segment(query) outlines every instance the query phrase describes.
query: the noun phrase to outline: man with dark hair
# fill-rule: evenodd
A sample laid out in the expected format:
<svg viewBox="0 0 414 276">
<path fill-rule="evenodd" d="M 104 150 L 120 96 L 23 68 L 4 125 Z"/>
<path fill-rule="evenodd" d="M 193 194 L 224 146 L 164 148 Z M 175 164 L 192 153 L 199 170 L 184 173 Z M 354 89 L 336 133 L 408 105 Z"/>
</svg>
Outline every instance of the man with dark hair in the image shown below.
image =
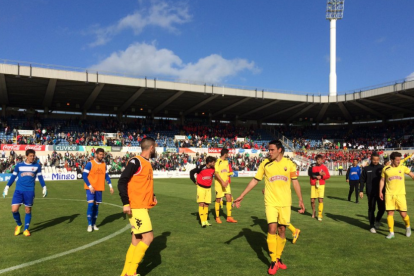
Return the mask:
<svg viewBox="0 0 414 276">
<path fill-rule="evenodd" d="M 353 159 L 353 165 L 348 168 L 346 176 L 346 181 L 349 182 L 349 186 L 350 186 L 348 197 L 348 201 L 351 201 L 351 197 L 353 193 L 355 189 L 356 201 L 355 203 L 359 203 L 358 201 L 359 191 L 358 193 L 359 187 L 359 181 L 361 173 L 361 169 L 358 165 L 358 159 L 354 158 L 356 159 Z"/>
<path fill-rule="evenodd" d="M 31 236 L 31 235 L 28 229 L 31 221 L 32 215 L 31 213 L 35 195 L 35 181 L 37 176 L 43 189 L 43 197 L 47 197 L 47 189 L 43 178 L 40 164 L 35 162 L 35 151 L 29 148 L 26 152 L 26 161 L 19 163 L 16 165 L 12 176 L 6 186 L 3 193 L 4 198 L 8 193 L 9 188 L 17 177 L 16 187 L 12 201 L 12 213 L 17 225 L 14 234 L 15 236 L 19 235 L 22 227 L 22 224 L 19 211 L 20 205 L 25 204 L 25 225 L 23 235 L 26 236 Z"/>
<path fill-rule="evenodd" d="M 149 216 L 149 210 L 157 204 L 157 200 L 154 193 L 153 184 L 153 171 L 150 159 L 156 157 L 156 144 L 154 139 L 146 136 L 141 142 L 142 153 L 134 157 L 129 160 L 124 171 L 122 173 L 118 183 L 118 188 L 120 197 L 123 204 L 123 212 L 128 214 L 131 227 L 132 240 L 129 248 L 127 252 L 124 267 L 121 275 L 136 275 L 137 269 L 144 256 L 146 251 L 152 242 L 154 238 L 151 220 Z"/>
<path fill-rule="evenodd" d="M 284 147 L 280 141 L 273 140 L 269 144 L 268 148 L 269 152 L 269 157 L 262 162 L 255 177 L 251 180 L 246 188 L 238 198 L 234 202 L 238 209 L 244 196 L 252 190 L 264 176 L 265 180 L 265 206 L 268 225 L 268 233 L 267 240 L 269 251 L 271 258 L 271 264 L 268 270 L 268 274 L 275 275 L 278 269 L 287 269 L 287 266 L 281 261 L 281 256 L 286 243 L 286 238 L 285 234 L 286 228 L 290 223 L 291 209 L 291 183 L 292 183 L 299 200 L 300 213 L 304 213 L 305 209 L 303 202 L 300 185 L 297 179 L 296 170 L 296 165 L 289 159 L 283 157 Z"/>
<path fill-rule="evenodd" d="M 84 189 L 86 190 L 86 194 L 88 206 L 87 211 L 87 216 L 88 224 L 87 231 L 90 232 L 100 230 L 96 225 L 96 221 L 98 216 L 99 205 L 102 201 L 102 193 L 105 189 L 105 179 L 110 187 L 110 192 L 112 195 L 114 191 L 112 187 L 111 180 L 109 176 L 107 171 L 106 164 L 103 159 L 104 159 L 104 148 L 98 148 L 95 152 L 94 159 L 87 163 L 83 171 Z"/>
<path fill-rule="evenodd" d="M 370 233 L 376 233 L 376 230 L 379 229 L 380 221 L 382 217 L 385 212 L 385 202 L 379 199 L 379 188 L 382 170 L 385 167 L 379 163 L 380 158 L 377 152 L 373 152 L 371 156 L 371 161 L 369 165 L 363 168 L 360 179 L 360 198 L 363 199 L 363 192 L 366 183 L 366 193 L 368 197 L 368 217 L 370 224 Z M 376 204 L 378 207 L 377 217 L 375 214 Z M 383 194 L 386 191 L 383 189 Z"/>
<path fill-rule="evenodd" d="M 215 166 L 216 158 L 211 156 L 206 157 L 206 164 L 201 166 L 197 167 L 190 171 L 190 178 L 197 186 L 197 202 L 199 205 L 199 214 L 201 225 L 204 228 L 212 225 L 208 221 L 208 211 L 209 213 L 208 207 L 211 202 L 211 187 L 215 171 Z M 195 178 L 195 174 L 197 174 L 197 179 Z"/>
<path fill-rule="evenodd" d="M 324 161 L 322 155 L 317 154 L 315 158 L 316 163 L 314 163 L 310 166 L 308 170 L 308 174 L 310 178 L 311 192 L 312 218 L 315 218 L 316 214 L 315 207 L 315 201 L 317 198 L 319 203 L 318 208 L 318 221 L 322 221 L 323 206 L 323 202 L 325 190 L 325 180 L 329 179 L 330 177 L 329 171 L 327 167 L 323 163 Z"/>
<path fill-rule="evenodd" d="M 221 151 L 221 156 L 215 164 L 215 183 L 216 199 L 215 204 L 216 222 L 220 224 L 221 220 L 219 216 L 220 210 L 220 203 L 223 197 L 226 197 L 227 222 L 232 223 L 238 223 L 232 216 L 232 201 L 231 188 L 229 182 L 229 165 L 228 161 L 229 155 L 229 150 L 224 147 Z"/>
<path fill-rule="evenodd" d="M 385 237 L 388 239 L 394 238 L 394 220 L 393 216 L 396 209 L 400 214 L 404 221 L 406 228 L 406 236 L 410 238 L 411 234 L 410 220 L 407 213 L 407 209 L 405 185 L 405 174 L 409 175 L 414 181 L 414 173 L 409 170 L 406 166 L 400 165 L 402 155 L 398 152 L 393 152 L 390 156 L 391 164 L 383 168 L 379 188 L 379 196 L 381 200 L 385 200 L 385 205 L 387 213 L 387 221 L 390 233 Z M 385 197 L 383 193 L 384 184 L 385 186 Z"/>
</svg>

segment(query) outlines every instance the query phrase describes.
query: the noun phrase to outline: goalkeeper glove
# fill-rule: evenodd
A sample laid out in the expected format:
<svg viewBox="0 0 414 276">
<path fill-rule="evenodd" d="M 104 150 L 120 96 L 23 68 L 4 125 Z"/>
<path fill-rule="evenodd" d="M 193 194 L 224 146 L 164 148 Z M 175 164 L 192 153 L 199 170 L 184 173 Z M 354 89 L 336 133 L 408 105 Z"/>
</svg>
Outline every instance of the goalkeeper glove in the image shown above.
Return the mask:
<svg viewBox="0 0 414 276">
<path fill-rule="evenodd" d="M 2 195 L 4 199 L 8 194 L 9 187 L 7 184 L 5 187 Z"/>
<path fill-rule="evenodd" d="M 47 188 L 45 185 L 43 188 L 43 197 L 46 197 L 47 195 Z"/>
</svg>

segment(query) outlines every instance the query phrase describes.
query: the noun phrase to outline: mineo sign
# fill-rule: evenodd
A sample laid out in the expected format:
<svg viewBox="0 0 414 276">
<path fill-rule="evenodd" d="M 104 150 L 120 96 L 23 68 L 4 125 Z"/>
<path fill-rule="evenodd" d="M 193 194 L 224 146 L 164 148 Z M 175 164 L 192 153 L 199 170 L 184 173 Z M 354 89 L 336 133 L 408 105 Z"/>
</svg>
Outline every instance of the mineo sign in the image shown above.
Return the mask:
<svg viewBox="0 0 414 276">
<path fill-rule="evenodd" d="M 75 172 L 68 172 L 66 173 L 42 173 L 44 180 L 48 181 L 49 180 L 76 180 L 77 178 L 77 173 Z"/>
<path fill-rule="evenodd" d="M 53 146 L 53 148 L 55 151 L 78 151 L 80 150 L 79 146 L 76 145 L 72 146 L 57 145 Z"/>
</svg>

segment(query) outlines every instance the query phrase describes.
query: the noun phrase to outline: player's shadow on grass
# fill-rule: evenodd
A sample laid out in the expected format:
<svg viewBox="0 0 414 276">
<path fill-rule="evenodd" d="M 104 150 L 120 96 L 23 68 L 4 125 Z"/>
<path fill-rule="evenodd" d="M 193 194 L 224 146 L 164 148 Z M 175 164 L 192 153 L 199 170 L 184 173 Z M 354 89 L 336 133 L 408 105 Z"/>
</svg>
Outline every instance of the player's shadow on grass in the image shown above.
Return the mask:
<svg viewBox="0 0 414 276">
<path fill-rule="evenodd" d="M 171 232 L 163 232 L 162 234 L 154 238 L 154 239 L 150 246 L 146 252 L 143 261 L 139 266 L 138 271 L 141 275 L 146 275 L 150 273 L 151 271 L 162 263 L 162 260 L 161 251 L 167 248 L 167 239 L 171 234 Z"/>
<path fill-rule="evenodd" d="M 297 211 L 302 210 L 298 207 L 295 207 L 293 206 L 291 207 L 292 211 L 299 212 Z M 313 214 L 309 213 L 305 208 L 305 212 L 302 214 L 305 215 L 311 216 Z"/>
<path fill-rule="evenodd" d="M 326 217 L 330 218 L 336 221 L 341 221 L 357 227 L 361 228 L 365 230 L 369 229 L 369 224 L 365 223 L 362 221 L 358 219 L 350 217 L 340 215 L 336 214 L 326 213 Z"/>
<path fill-rule="evenodd" d="M 263 233 L 268 233 L 268 224 L 266 219 L 262 219 L 257 217 L 258 216 L 251 216 L 253 223 L 253 224 L 249 226 L 253 227 L 257 225 L 260 226 L 261 229 Z"/>
<path fill-rule="evenodd" d="M 402 220 L 401 216 L 398 213 L 394 215 L 394 227 L 402 228 L 404 229 L 406 228 L 405 224 L 399 221 L 397 221 L 395 220 L 399 218 Z M 381 224 L 382 222 L 383 227 L 379 229 L 376 230 L 378 231 L 386 231 L 388 234 L 388 227 L 386 217 L 387 215 L 386 212 L 381 220 Z M 360 215 L 360 214 L 356 216 L 364 218 L 367 220 L 367 226 L 369 226 L 368 217 L 364 215 Z"/>
<path fill-rule="evenodd" d="M 104 226 L 106 224 L 111 223 L 121 218 L 123 218 L 125 221 L 127 218 L 127 217 L 125 213 L 117 213 L 110 215 L 104 218 L 104 220 L 97 226 Z"/>
<path fill-rule="evenodd" d="M 74 219 L 80 215 L 81 214 L 72 214 L 74 215 L 67 216 L 63 216 L 52 219 L 38 223 L 34 224 L 36 225 L 35 227 L 30 229 L 30 232 L 35 232 L 43 230 L 47 228 L 52 227 L 59 224 L 63 223 L 67 221 L 67 223 L 72 223 Z"/>
<path fill-rule="evenodd" d="M 235 240 L 244 236 L 252 249 L 256 252 L 258 259 L 262 261 L 266 266 L 270 265 L 269 259 L 264 255 L 263 251 L 268 252 L 267 240 L 267 236 L 264 234 L 260 232 L 252 231 L 251 229 L 247 228 L 243 228 L 241 232 L 239 234 L 224 243 L 230 245 L 231 242 Z"/>
<path fill-rule="evenodd" d="M 348 199 L 347 198 L 343 198 L 331 196 L 327 196 L 327 198 L 335 200 L 348 201 Z"/>
</svg>

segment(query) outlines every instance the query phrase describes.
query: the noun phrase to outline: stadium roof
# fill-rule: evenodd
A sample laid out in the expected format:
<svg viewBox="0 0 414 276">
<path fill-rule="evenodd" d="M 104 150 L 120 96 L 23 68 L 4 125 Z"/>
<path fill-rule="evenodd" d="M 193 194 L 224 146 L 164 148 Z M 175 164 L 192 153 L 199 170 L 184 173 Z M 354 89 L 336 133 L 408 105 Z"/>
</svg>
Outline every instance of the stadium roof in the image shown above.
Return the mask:
<svg viewBox="0 0 414 276">
<path fill-rule="evenodd" d="M 220 120 L 232 121 L 237 120 L 255 120 L 265 123 L 288 123 L 307 120 L 320 123 L 396 119 L 414 117 L 414 80 L 408 81 L 404 80 L 390 84 L 364 89 L 333 97 L 308 94 L 308 95 L 283 92 L 270 92 L 262 90 L 236 88 L 203 84 L 188 83 L 129 77 L 84 71 L 63 69 L 52 69 L 42 65 L 0 63 L 0 107 L 49 110 L 58 111 L 130 115 L 147 116 L 151 114 L 158 117 L 198 116 Z"/>
</svg>

